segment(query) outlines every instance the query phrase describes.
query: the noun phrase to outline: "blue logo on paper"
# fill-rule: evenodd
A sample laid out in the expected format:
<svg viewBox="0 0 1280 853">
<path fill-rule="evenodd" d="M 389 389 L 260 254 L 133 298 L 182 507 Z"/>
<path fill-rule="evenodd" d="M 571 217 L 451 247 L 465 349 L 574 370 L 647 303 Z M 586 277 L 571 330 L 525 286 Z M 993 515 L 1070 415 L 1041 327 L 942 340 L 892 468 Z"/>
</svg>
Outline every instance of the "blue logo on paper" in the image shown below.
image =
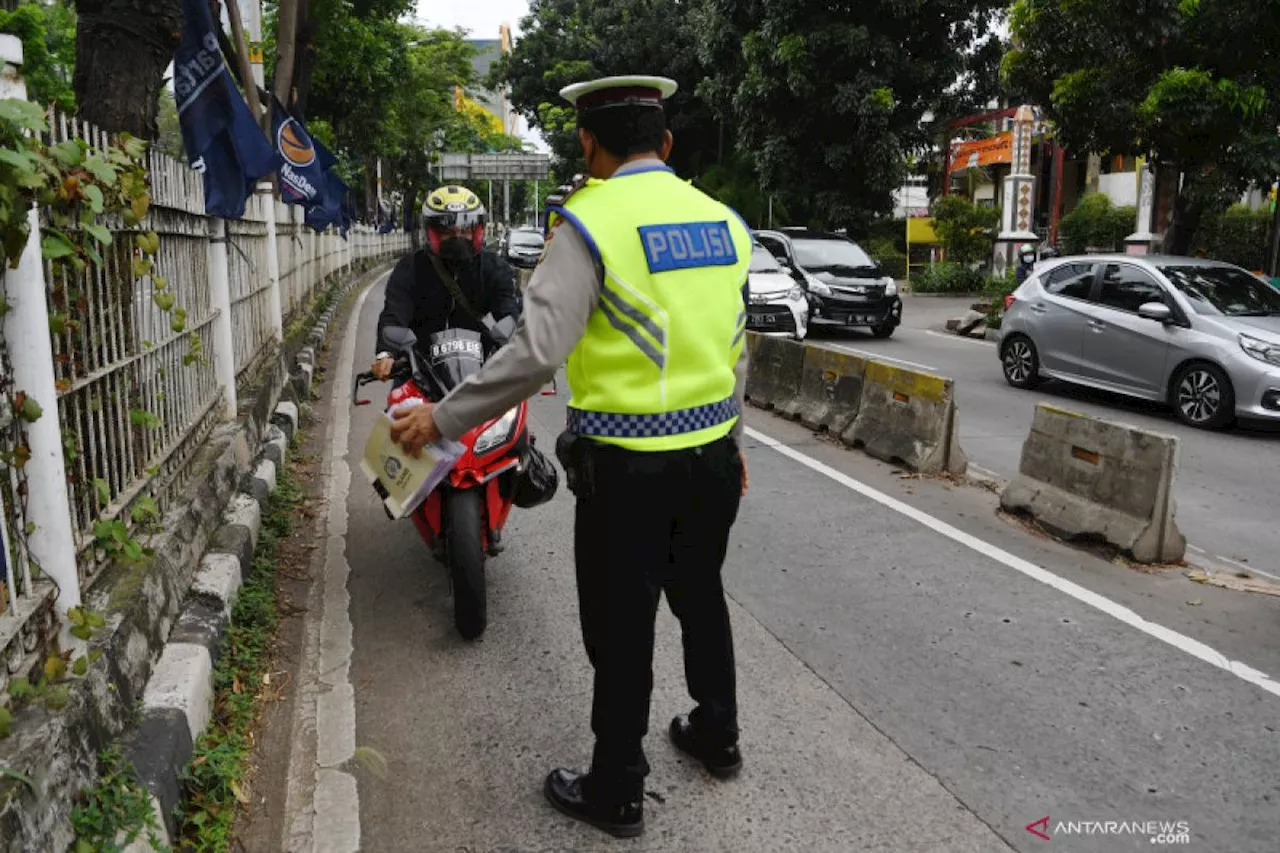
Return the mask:
<svg viewBox="0 0 1280 853">
<path fill-rule="evenodd" d="M 650 272 L 654 273 L 713 266 L 732 266 L 738 262 L 737 252 L 727 221 L 712 222 L 665 224 L 639 227 L 639 231 Z"/>
</svg>

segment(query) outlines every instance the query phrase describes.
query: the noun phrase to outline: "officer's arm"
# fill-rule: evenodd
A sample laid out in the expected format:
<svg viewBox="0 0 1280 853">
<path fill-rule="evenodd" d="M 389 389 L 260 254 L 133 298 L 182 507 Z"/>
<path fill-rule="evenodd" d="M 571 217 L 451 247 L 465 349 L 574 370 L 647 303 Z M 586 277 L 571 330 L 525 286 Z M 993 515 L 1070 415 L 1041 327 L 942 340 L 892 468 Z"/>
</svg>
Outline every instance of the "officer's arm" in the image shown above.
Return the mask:
<svg viewBox="0 0 1280 853">
<path fill-rule="evenodd" d="M 395 352 L 395 348 L 383 339 L 383 333 L 386 328 L 395 326 L 411 328 L 414 316 L 414 254 L 408 254 L 399 261 L 390 276 L 385 289 L 384 306 L 378 321 L 378 334 L 376 338 L 376 352 Z"/>
<path fill-rule="evenodd" d="M 468 430 L 497 416 L 538 392 L 551 379 L 580 340 L 597 305 L 601 283 L 600 271 L 584 239 L 569 222 L 561 222 L 554 230 L 543 257 L 526 288 L 524 309 L 512 340 L 498 351 L 479 371 L 448 394 L 434 409 L 434 422 L 444 437 L 456 440 Z"/>
</svg>

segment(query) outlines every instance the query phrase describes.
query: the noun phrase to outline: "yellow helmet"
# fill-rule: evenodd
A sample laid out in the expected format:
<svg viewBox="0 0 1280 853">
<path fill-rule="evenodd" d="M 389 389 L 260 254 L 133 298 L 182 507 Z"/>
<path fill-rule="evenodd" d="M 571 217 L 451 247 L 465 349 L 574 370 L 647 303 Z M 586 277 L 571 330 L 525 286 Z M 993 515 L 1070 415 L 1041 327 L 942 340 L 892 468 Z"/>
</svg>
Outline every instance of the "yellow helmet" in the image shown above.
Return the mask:
<svg viewBox="0 0 1280 853">
<path fill-rule="evenodd" d="M 466 260 L 481 252 L 484 241 L 486 211 L 478 196 L 470 190 L 460 186 L 450 185 L 435 189 L 428 194 L 423 205 L 422 215 L 428 243 L 433 252 L 449 259 Z"/>
</svg>

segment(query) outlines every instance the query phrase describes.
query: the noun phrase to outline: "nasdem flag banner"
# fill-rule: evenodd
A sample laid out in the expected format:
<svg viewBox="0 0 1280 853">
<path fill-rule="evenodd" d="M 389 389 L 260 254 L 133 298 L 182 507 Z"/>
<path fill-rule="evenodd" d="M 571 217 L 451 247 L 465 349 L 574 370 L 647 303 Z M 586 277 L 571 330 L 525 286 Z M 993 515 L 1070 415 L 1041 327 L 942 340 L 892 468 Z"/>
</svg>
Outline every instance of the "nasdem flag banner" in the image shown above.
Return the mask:
<svg viewBox="0 0 1280 853">
<path fill-rule="evenodd" d="M 349 187 L 331 171 L 337 160 L 320 141 L 311 136 L 304 124 L 290 115 L 278 101 L 273 98 L 273 138 L 281 163 L 279 170 L 281 195 L 284 202 L 303 206 L 306 212 L 305 223 L 316 231 L 323 231 L 331 224 L 346 230 L 341 204 Z"/>
<path fill-rule="evenodd" d="M 203 173 L 206 214 L 228 219 L 238 219 L 243 216 L 247 200 L 261 178 L 277 170 L 280 158 L 257 124 L 232 80 L 220 50 L 208 4 L 202 0 L 183 0 L 185 22 L 182 39 L 174 57 L 174 88 L 185 149 L 192 167 Z"/>
</svg>

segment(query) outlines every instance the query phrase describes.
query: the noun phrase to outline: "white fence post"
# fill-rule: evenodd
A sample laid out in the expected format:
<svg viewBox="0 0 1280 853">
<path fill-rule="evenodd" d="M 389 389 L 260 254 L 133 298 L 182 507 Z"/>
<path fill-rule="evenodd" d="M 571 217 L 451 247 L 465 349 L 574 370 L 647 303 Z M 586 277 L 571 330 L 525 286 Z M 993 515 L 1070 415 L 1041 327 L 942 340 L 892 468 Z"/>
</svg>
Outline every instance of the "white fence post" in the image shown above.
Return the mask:
<svg viewBox="0 0 1280 853">
<path fill-rule="evenodd" d="M 215 372 L 218 380 L 222 385 L 224 419 L 231 420 L 237 416 L 238 410 L 234 341 L 233 337 L 229 272 L 227 249 L 227 222 L 219 217 L 210 221 L 210 236 L 208 248 L 208 266 L 212 306 L 217 313 L 214 323 L 215 355 Z"/>
<path fill-rule="evenodd" d="M 29 551 L 43 573 L 59 585 L 58 609 L 61 614 L 82 602 L 61 432 L 49 320 L 50 312 L 42 258 L 39 213 L 34 206 L 27 212 L 30 232 L 17 268 L 2 272 L 9 309 L 4 318 L 4 332 L 13 369 L 13 387 L 42 408 L 42 415 L 26 427 L 30 458 L 25 467 L 27 486 L 27 514 L 36 527 L 27 538 Z M 0 97 L 26 99 L 26 87 L 20 76 L 23 54 L 21 40 L 11 35 L 0 36 L 0 56 L 6 65 L 0 79 Z M 64 642 L 68 623 L 63 619 Z"/>
<path fill-rule="evenodd" d="M 276 343 L 283 343 L 283 314 L 280 289 L 280 269 L 277 238 L 275 199 L 271 182 L 259 182 L 258 191 L 267 228 L 267 270 L 269 282 L 268 299 L 270 316 Z"/>
</svg>

